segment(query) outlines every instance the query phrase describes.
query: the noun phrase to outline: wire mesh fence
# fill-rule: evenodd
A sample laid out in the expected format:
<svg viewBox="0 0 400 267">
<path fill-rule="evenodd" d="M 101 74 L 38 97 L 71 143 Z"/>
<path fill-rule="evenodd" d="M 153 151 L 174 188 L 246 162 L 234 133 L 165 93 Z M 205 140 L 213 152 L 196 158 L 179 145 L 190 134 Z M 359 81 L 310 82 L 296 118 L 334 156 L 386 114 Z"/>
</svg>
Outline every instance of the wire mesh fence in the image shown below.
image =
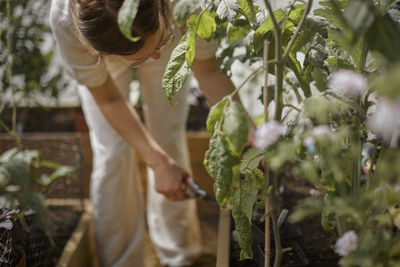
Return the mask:
<svg viewBox="0 0 400 267">
<path fill-rule="evenodd" d="M 45 231 L 36 226 L 42 222 L 35 219 L 35 214 L 23 216 L 21 221 L 21 211 L 7 209 L 0 204 L 0 266 L 55 266 L 64 246 L 75 227 L 84 208 L 83 201 L 87 196 L 88 175 L 84 161 L 84 150 L 89 148 L 87 135 L 79 133 L 34 133 L 21 135 L 21 142 L 23 149 L 36 150 L 40 152 L 40 160 L 53 162 L 59 164 L 73 167 L 75 170 L 74 175 L 64 175 L 55 180 L 40 193 L 45 197 L 47 205 L 46 215 L 51 222 L 51 229 Z M 9 135 L 0 134 L 0 154 L 16 146 L 16 140 Z M 39 175 L 44 174 L 50 170 L 38 169 Z"/>
</svg>

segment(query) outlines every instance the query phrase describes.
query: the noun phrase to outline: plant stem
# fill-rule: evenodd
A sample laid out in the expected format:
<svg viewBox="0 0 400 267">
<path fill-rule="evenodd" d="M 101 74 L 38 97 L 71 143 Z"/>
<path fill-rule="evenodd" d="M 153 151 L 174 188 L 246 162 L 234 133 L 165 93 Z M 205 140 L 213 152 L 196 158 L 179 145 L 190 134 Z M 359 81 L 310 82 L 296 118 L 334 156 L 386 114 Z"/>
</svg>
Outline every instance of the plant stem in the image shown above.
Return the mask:
<svg viewBox="0 0 400 267">
<path fill-rule="evenodd" d="M 243 87 L 250 79 L 262 69 L 265 67 L 263 66 L 261 66 L 259 67 L 251 73 L 250 74 L 242 83 L 242 84 L 233 91 L 233 92 L 229 95 L 233 98 Z"/>
<path fill-rule="evenodd" d="M 17 107 L 15 99 L 16 90 L 13 83 L 12 78 L 12 73 L 13 59 L 11 45 L 10 29 L 11 23 L 11 19 L 10 0 L 7 0 L 6 3 L 8 26 L 7 24 L 6 38 L 6 42 L 8 55 L 7 60 L 8 60 L 7 73 L 7 80 L 11 89 L 12 95 L 12 126 L 11 131 L 7 132 L 15 138 L 18 149 L 21 150 L 22 148 L 20 139 L 16 130 L 17 114 Z"/>
<path fill-rule="evenodd" d="M 354 132 L 353 136 L 353 140 L 351 141 L 352 145 L 354 145 L 356 149 L 357 154 L 352 164 L 352 175 L 351 179 L 352 185 L 352 193 L 356 195 L 358 191 L 359 192 L 360 187 L 361 163 L 362 143 L 360 139 L 361 138 L 360 133 L 360 127 L 361 127 L 359 119 L 357 116 L 354 116 L 353 130 Z"/>
<path fill-rule="evenodd" d="M 270 16 L 271 16 L 271 19 L 273 23 L 274 29 L 274 34 L 276 34 L 276 33 L 281 31 L 280 27 L 273 12 L 271 4 L 270 4 L 269 0 L 264 0 L 265 5 L 268 11 Z"/>
<path fill-rule="evenodd" d="M 272 208 L 271 213 L 272 219 L 273 229 L 275 244 L 275 256 L 274 267 L 279 267 L 281 263 L 282 255 L 282 250 L 280 236 L 279 228 L 277 222 L 277 215 L 274 208 L 273 210 Z"/>
<path fill-rule="evenodd" d="M 356 61 L 357 70 L 361 73 L 363 73 L 365 68 L 367 56 L 368 55 L 368 51 L 367 44 L 364 36 L 360 41 L 361 42 L 360 47 L 361 45 L 361 54 L 357 63 Z"/>
<path fill-rule="evenodd" d="M 286 60 L 296 40 L 306 21 L 306 19 L 311 10 L 312 4 L 313 4 L 313 0 L 309 0 L 307 4 L 306 9 L 304 12 L 300 21 L 297 28 L 288 45 L 283 56 L 283 60 Z"/>
<path fill-rule="evenodd" d="M 271 213 L 270 204 L 270 197 L 268 196 L 269 178 L 269 167 L 267 164 L 267 159 L 265 155 L 264 164 L 265 168 L 264 172 L 265 186 L 265 190 L 266 194 L 265 199 L 265 245 L 264 249 L 265 257 L 265 261 L 264 267 L 270 267 L 271 248 L 270 247 L 271 240 L 270 239 L 270 211 Z M 264 79 L 263 97 L 264 107 L 264 121 L 267 122 L 269 116 L 268 115 L 268 54 L 269 42 L 266 40 L 264 40 L 264 51 L 263 55 L 264 63 L 264 68 L 265 72 Z"/>
<path fill-rule="evenodd" d="M 302 111 L 298 108 L 291 104 L 284 104 L 283 107 L 289 107 L 296 110 L 296 111 L 300 112 Z"/>
</svg>

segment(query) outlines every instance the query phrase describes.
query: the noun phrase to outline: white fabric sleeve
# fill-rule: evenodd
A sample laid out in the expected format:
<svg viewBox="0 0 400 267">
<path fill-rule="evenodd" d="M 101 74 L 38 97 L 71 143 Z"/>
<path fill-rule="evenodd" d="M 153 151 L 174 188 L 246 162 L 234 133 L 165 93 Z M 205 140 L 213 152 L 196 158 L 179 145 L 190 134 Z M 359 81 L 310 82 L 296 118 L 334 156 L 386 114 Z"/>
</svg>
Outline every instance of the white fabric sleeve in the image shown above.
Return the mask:
<svg viewBox="0 0 400 267">
<path fill-rule="evenodd" d="M 217 42 L 216 42 L 212 40 L 209 42 L 198 36 L 196 38 L 196 42 L 195 59 L 200 60 L 204 60 L 212 58 L 214 56 L 215 56 L 218 46 Z"/>
<path fill-rule="evenodd" d="M 104 59 L 100 57 L 98 52 L 92 51 L 82 43 L 78 36 L 78 34 L 74 27 L 70 16 L 68 7 L 59 8 L 56 3 L 61 1 L 52 1 L 52 6 L 50 12 L 50 25 L 57 44 L 59 49 L 59 53 L 63 62 L 67 73 L 80 83 L 90 88 L 96 87 L 101 85 L 106 81 L 108 74 L 106 67 L 104 63 Z"/>
</svg>

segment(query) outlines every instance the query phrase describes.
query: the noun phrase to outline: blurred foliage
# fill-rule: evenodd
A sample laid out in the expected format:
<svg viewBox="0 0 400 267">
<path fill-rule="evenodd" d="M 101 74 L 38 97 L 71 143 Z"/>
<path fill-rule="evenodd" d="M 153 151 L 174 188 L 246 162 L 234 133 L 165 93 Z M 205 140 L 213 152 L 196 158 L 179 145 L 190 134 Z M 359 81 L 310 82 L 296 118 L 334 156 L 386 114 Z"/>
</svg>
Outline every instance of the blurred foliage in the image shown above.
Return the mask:
<svg viewBox="0 0 400 267">
<path fill-rule="evenodd" d="M 44 161 L 40 159 L 40 153 L 36 150 L 24 150 L 20 151 L 16 148 L 13 148 L 0 155 L 0 207 L 10 209 L 17 209 L 18 213 L 26 215 L 31 214 L 35 214 L 35 218 L 36 226 L 45 232 L 51 230 L 51 222 L 46 213 L 47 206 L 45 202 L 45 197 L 43 194 L 48 186 L 57 179 L 64 176 L 75 176 L 75 171 L 73 167 L 60 164 L 50 161 Z"/>
<path fill-rule="evenodd" d="M 7 29 L 10 33 L 12 61 L 12 77 L 14 85 L 17 90 L 17 97 L 29 98 L 34 92 L 49 97 L 57 97 L 59 91 L 64 85 L 60 80 L 62 74 L 57 67 L 50 68 L 54 52 L 54 43 L 48 21 L 48 15 L 50 7 L 50 0 L 44 0 L 31 1 L 27 0 L 19 0 L 17 1 L 10 1 L 11 17 L 11 21 L 8 21 L 6 14 L 6 1 L 0 1 L 0 23 L 2 32 L 0 38 L 0 93 L 5 95 L 9 87 L 6 75 L 9 53 L 7 49 Z"/>
<path fill-rule="evenodd" d="M 220 69 L 228 75 L 232 74 L 231 66 L 235 60 L 252 64 L 263 60 L 264 41 L 269 40 L 268 60 L 277 62 L 270 62 L 268 70 L 276 79 L 272 96 L 265 105 L 275 103 L 275 119 L 282 122 L 289 130 L 276 143 L 262 150 L 244 151 L 248 127 L 243 111 L 232 102 L 233 93 L 219 102 L 211 109 L 207 122 L 207 128 L 212 136 L 204 163 L 209 173 L 216 180 L 215 191 L 217 200 L 222 208 L 231 208 L 236 225 L 238 240 L 242 249 L 241 258 L 252 258 L 249 209 L 267 194 L 271 200 L 271 214 L 278 208 L 279 186 L 288 169 L 298 178 L 308 180 L 316 189 L 319 195 L 310 197 L 299 204 L 290 218 L 296 222 L 309 216 L 320 215 L 322 226 L 328 231 L 337 230 L 340 236 L 352 229 L 358 236 L 358 248 L 344 257 L 342 262 L 344 266 L 400 266 L 400 235 L 395 223 L 400 212 L 392 208 L 400 203 L 400 169 L 398 148 L 390 146 L 367 127 L 371 109 L 382 95 L 397 100 L 400 96 L 400 82 L 398 74 L 400 59 L 400 0 L 327 0 L 319 2 L 321 7 L 305 18 L 312 1 L 292 1 L 286 8 L 268 12 L 257 6 L 253 0 L 200 1 L 202 12 L 188 18 L 188 14 L 197 8 L 197 4 L 182 0 L 173 14 L 182 26 L 187 18 L 187 32 L 172 55 L 163 82 L 163 89 L 169 99 L 177 93 L 189 75 L 195 54 L 196 35 L 206 40 L 213 39 L 220 43 L 223 49 L 218 58 Z M 368 78 L 369 86 L 360 96 L 352 97 L 343 95 L 329 87 L 328 81 L 333 73 L 344 68 L 359 73 Z M 271 185 L 262 184 L 262 173 L 257 168 L 262 157 L 266 158 L 271 170 Z M 291 102 L 283 102 L 283 94 L 296 96 L 298 108 Z M 393 114 L 397 127 L 400 122 L 397 114 Z"/>
</svg>

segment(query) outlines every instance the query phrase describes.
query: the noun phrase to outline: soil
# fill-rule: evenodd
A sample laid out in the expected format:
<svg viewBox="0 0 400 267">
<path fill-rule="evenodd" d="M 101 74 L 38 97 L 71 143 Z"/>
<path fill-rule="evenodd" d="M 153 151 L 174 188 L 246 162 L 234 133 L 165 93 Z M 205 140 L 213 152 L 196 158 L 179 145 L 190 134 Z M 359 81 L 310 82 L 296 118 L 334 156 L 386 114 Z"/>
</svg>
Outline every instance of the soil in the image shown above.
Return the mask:
<svg viewBox="0 0 400 267">
<path fill-rule="evenodd" d="M 47 266 L 56 266 L 58 261 L 61 256 L 64 247 L 78 224 L 82 212 L 75 207 L 71 206 L 48 206 L 48 212 L 49 216 L 55 228 L 51 235 L 52 242 L 48 250 Z"/>
<path fill-rule="evenodd" d="M 302 230 L 303 236 L 297 241 L 309 262 L 308 265 L 301 264 L 298 254 L 293 251 L 285 254 L 281 262 L 281 266 L 300 266 L 323 267 L 334 267 L 338 266 L 339 256 L 334 252 L 333 248 L 337 238 L 335 232 L 327 232 L 321 227 L 320 216 L 314 216 L 295 225 Z M 314 188 L 305 181 L 296 179 L 291 177 L 285 177 L 283 183 L 284 191 L 282 194 L 282 208 L 289 210 L 289 214 L 298 201 L 307 197 L 310 196 L 310 190 Z M 240 257 L 240 250 L 235 242 L 231 242 L 231 262 L 230 267 L 256 267 L 258 266 L 255 261 L 251 260 L 240 261 L 236 260 Z M 271 250 L 274 255 L 272 246 Z M 273 255 L 272 256 L 272 264 L 273 262 Z M 262 251 L 264 248 L 262 245 Z"/>
</svg>

